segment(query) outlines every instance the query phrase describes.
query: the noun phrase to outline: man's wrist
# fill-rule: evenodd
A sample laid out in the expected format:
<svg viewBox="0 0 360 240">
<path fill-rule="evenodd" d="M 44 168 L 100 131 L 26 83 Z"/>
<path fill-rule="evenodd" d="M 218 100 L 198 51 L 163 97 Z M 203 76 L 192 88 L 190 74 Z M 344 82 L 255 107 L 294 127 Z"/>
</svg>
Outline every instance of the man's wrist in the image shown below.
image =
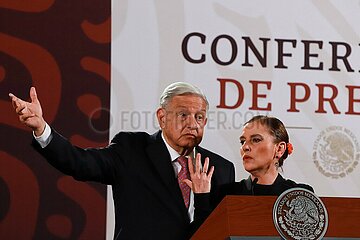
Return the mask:
<svg viewBox="0 0 360 240">
<path fill-rule="evenodd" d="M 46 147 L 50 142 L 52 139 L 52 132 L 50 127 L 45 121 L 45 126 L 44 130 L 42 134 L 38 136 L 35 135 L 35 132 L 33 132 L 33 135 L 36 141 L 40 144 L 42 148 Z"/>
<path fill-rule="evenodd" d="M 44 132 L 47 124 L 45 123 L 47 122 L 44 122 L 42 127 L 39 128 L 33 131 L 34 132 L 34 136 L 37 137 L 41 137 L 39 136 L 43 135 Z"/>
</svg>

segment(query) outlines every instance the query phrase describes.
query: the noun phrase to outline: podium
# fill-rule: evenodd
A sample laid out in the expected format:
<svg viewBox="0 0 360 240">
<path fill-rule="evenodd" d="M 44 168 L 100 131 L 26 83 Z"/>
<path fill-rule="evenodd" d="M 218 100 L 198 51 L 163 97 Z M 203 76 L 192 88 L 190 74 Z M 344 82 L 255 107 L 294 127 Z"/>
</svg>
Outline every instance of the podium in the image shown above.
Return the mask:
<svg viewBox="0 0 360 240">
<path fill-rule="evenodd" d="M 226 196 L 191 238 L 193 240 L 211 240 L 240 239 L 280 239 L 280 235 L 277 231 L 273 222 L 273 206 L 278 196 Z M 334 238 L 349 239 L 360 238 L 360 198 L 323 197 L 320 198 L 327 209 L 328 215 L 328 227 L 324 238 Z"/>
</svg>

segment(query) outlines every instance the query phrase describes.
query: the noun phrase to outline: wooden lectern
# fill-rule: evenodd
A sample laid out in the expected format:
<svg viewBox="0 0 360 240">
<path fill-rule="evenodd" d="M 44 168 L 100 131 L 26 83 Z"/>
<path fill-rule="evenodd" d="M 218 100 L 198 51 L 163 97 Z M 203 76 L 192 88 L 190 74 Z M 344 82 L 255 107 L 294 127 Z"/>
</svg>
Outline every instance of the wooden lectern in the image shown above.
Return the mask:
<svg viewBox="0 0 360 240">
<path fill-rule="evenodd" d="M 261 237 L 267 236 L 280 237 L 273 222 L 273 207 L 277 197 L 275 196 L 226 196 L 193 236 L 191 240 L 218 240 L 231 239 L 234 237 L 240 237 L 235 239 L 241 239 L 241 237 Z M 328 213 L 328 228 L 325 237 L 348 238 L 360 238 L 360 198 L 321 197 Z"/>
</svg>

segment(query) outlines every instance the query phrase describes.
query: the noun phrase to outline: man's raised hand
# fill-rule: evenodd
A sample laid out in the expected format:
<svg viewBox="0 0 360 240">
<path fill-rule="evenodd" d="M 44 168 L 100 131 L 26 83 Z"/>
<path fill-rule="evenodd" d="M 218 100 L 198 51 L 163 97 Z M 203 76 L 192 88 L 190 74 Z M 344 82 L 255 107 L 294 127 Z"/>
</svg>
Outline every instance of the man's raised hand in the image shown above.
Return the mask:
<svg viewBox="0 0 360 240">
<path fill-rule="evenodd" d="M 12 105 L 14 109 L 18 115 L 20 121 L 33 130 L 36 136 L 38 136 L 42 134 L 45 128 L 46 123 L 43 117 L 41 105 L 37 97 L 36 91 L 34 87 L 30 87 L 30 98 L 31 102 L 28 102 L 21 99 L 17 97 L 13 94 L 9 92 L 9 96 L 12 102 Z"/>
</svg>

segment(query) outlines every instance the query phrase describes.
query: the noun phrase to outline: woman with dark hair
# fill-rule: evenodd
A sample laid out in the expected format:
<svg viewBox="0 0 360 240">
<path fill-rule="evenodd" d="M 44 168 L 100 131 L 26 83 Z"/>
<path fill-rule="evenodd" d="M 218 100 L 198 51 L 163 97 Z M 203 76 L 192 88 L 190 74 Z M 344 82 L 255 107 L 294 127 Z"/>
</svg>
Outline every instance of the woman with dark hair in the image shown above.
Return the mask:
<svg viewBox="0 0 360 240">
<path fill-rule="evenodd" d="M 243 162 L 244 169 L 251 175 L 248 178 L 221 186 L 220 190 L 215 199 L 210 199 L 209 195 L 211 178 L 212 174 L 216 169 L 208 169 L 206 162 L 201 170 L 199 156 L 196 157 L 196 161 L 195 169 L 189 164 L 191 180 L 186 181 L 189 186 L 195 191 L 195 215 L 201 222 L 221 200 L 226 195 L 269 195 L 278 196 L 288 189 L 298 187 L 307 189 L 314 192 L 311 186 L 304 184 L 300 184 L 288 179 L 284 179 L 279 172 L 283 165 L 284 161 L 293 151 L 293 147 L 289 140 L 289 136 L 283 123 L 278 119 L 274 117 L 259 115 L 246 122 L 243 128 L 240 138 L 241 147 L 240 152 Z"/>
<path fill-rule="evenodd" d="M 291 188 L 298 187 L 305 188 L 313 192 L 314 191 L 311 186 L 304 184 L 299 184 L 289 179 L 285 180 L 279 173 L 279 169 L 281 169 L 285 160 L 293 151 L 293 146 L 289 141 L 289 137 L 286 129 L 284 125 L 278 118 L 260 115 L 254 117 L 245 124 L 240 139 L 241 146 L 240 151 L 243 161 L 244 169 L 251 174 L 248 179 L 241 180 L 240 182 L 228 184 L 224 190 L 223 190 L 226 195 L 273 195 L 278 196 L 283 192 Z"/>
</svg>

